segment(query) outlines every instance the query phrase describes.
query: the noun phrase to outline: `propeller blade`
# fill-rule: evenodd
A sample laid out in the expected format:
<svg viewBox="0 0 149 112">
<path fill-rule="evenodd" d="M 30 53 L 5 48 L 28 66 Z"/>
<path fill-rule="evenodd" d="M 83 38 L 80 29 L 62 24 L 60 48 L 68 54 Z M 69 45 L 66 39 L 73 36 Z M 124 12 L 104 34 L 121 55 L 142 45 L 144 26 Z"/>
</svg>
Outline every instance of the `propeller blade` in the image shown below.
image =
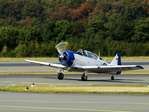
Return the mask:
<svg viewBox="0 0 149 112">
<path fill-rule="evenodd" d="M 59 53 L 60 55 L 62 51 L 66 50 L 68 43 L 69 42 L 60 42 L 60 43 L 55 46 L 55 47 Z"/>
</svg>

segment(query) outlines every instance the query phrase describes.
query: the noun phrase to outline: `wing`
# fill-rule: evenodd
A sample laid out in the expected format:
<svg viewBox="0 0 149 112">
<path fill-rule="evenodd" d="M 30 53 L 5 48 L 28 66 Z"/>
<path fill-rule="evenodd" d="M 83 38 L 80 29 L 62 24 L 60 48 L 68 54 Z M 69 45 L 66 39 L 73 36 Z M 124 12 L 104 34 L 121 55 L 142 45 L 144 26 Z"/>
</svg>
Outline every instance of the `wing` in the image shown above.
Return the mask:
<svg viewBox="0 0 149 112">
<path fill-rule="evenodd" d="M 40 65 L 53 67 L 56 68 L 65 68 L 67 67 L 60 64 L 57 64 L 45 62 L 36 61 L 28 60 L 24 60 L 24 61 L 36 64 Z"/>
<path fill-rule="evenodd" d="M 142 66 L 138 65 L 126 65 L 122 66 L 75 66 L 75 68 L 80 69 L 88 70 L 92 72 L 101 73 L 115 72 L 120 71 L 135 70 L 140 69 L 144 69 Z"/>
</svg>

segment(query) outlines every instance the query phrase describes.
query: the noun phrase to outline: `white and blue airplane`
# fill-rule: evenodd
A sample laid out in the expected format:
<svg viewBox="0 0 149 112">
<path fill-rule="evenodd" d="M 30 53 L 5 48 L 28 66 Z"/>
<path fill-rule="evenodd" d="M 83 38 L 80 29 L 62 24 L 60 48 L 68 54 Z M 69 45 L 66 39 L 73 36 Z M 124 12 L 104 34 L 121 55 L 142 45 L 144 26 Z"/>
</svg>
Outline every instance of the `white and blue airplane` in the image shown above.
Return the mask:
<svg viewBox="0 0 149 112">
<path fill-rule="evenodd" d="M 104 61 L 98 56 L 94 53 L 91 52 L 87 50 L 84 50 L 80 49 L 76 52 L 68 51 L 69 50 L 64 50 L 66 47 L 68 43 L 66 42 L 62 42 L 55 46 L 60 54 L 59 53 L 58 60 L 59 63 L 55 63 L 43 62 L 38 61 L 26 60 L 24 61 L 28 62 L 41 65 L 48 66 L 60 69 L 58 75 L 58 79 L 61 80 L 65 77 L 64 76 L 63 72 L 66 71 L 80 72 L 84 72 L 81 77 L 82 82 L 83 81 L 86 81 L 88 77 L 88 72 L 93 73 L 106 73 L 111 74 L 111 80 L 114 80 L 114 75 L 118 75 L 121 74 L 122 71 L 142 69 L 144 69 L 142 66 L 138 65 L 121 65 L 121 57 L 120 53 L 117 53 L 111 62 L 112 63 L 106 63 L 108 62 Z"/>
</svg>

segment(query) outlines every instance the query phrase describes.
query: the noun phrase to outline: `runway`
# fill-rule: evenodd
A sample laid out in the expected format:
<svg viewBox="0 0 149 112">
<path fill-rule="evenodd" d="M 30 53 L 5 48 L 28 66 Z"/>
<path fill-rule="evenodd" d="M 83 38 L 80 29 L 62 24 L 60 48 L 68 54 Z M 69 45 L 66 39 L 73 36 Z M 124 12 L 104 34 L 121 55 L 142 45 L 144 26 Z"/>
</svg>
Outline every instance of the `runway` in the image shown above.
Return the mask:
<svg viewBox="0 0 149 112">
<path fill-rule="evenodd" d="M 148 74 L 130 75 L 132 74 L 120 75 L 115 76 L 115 80 L 111 80 L 111 76 L 110 75 L 100 74 L 89 74 L 88 79 L 87 81 L 81 81 L 81 74 L 65 74 L 65 78 L 62 80 L 58 80 L 57 78 L 57 74 L 30 74 L 26 75 L 20 74 L 22 75 L 0 75 L 0 86 L 13 85 L 31 85 L 33 83 L 40 85 L 59 85 L 63 84 L 76 85 L 123 85 L 140 84 L 149 84 L 149 76 Z"/>
<path fill-rule="evenodd" d="M 15 112 L 42 112 L 40 111 L 47 112 L 71 112 L 77 112 L 75 111 L 82 112 L 92 112 L 96 111 L 103 112 L 148 112 L 149 110 L 149 95 L 119 94 L 56 94 L 48 93 L 50 94 L 44 93 L 27 93 L 5 92 L 0 92 L 0 108 L 2 112 L 10 112 L 8 111 Z M 135 75 L 121 75 L 115 76 L 115 80 L 110 80 L 111 75 L 99 74 L 89 74 L 88 81 L 82 81 L 80 80 L 81 74 L 82 73 L 78 74 L 65 74 L 65 76 L 64 80 L 58 80 L 57 78 L 57 74 L 34 74 L 22 75 L 24 74 L 18 75 L 5 75 L 1 74 L 0 77 L 0 86 L 12 86 L 12 87 L 16 85 L 32 85 L 30 84 L 34 83 L 37 85 L 50 85 L 67 84 L 72 85 L 76 84 L 85 85 L 119 85 L 126 84 L 124 85 L 133 84 L 149 84 L 149 75 L 145 74 Z M 42 66 L 38 66 L 33 64 L 25 65 L 19 62 L 7 63 L 4 62 L 5 66 L 2 66 L 2 62 L 0 65 L 0 71 L 3 72 L 21 72 L 25 71 L 27 72 L 34 71 L 38 71 L 42 72 L 42 70 L 48 72 L 52 70 L 54 71 L 58 69 L 52 69 L 49 67 Z M 149 66 L 146 63 L 145 66 Z"/>
<path fill-rule="evenodd" d="M 24 62 L 0 62 L 0 72 L 3 72 L 1 73 L 6 72 L 58 72 L 59 70 L 60 69 L 53 68 L 46 66 L 42 66 L 30 63 Z M 122 61 L 122 65 L 142 65 L 145 69 L 142 70 L 149 71 L 149 61 L 147 60 L 143 61 Z M 53 63 L 59 63 L 57 62 L 53 61 L 55 62 L 50 62 Z"/>
<path fill-rule="evenodd" d="M 141 95 L 121 94 L 73 94 L 60 94 L 32 93 L 24 93 L 6 92 L 0 92 L 0 108 L 2 112 L 49 112 L 77 112 L 92 112 L 96 111 L 101 112 L 148 112 L 149 110 L 149 96 L 147 95 Z"/>
</svg>

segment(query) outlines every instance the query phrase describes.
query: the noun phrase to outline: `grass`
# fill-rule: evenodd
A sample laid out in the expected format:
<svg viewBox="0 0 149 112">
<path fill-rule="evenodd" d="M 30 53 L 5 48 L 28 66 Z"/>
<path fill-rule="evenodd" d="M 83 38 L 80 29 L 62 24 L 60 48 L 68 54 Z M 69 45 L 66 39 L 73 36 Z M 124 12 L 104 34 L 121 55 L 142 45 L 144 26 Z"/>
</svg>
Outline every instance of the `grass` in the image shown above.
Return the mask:
<svg viewBox="0 0 149 112">
<path fill-rule="evenodd" d="M 130 61 L 136 60 L 134 61 L 139 60 L 149 60 L 149 56 L 134 56 L 132 57 L 122 56 L 121 59 L 127 61 L 132 60 Z M 111 61 L 113 58 L 114 57 L 103 57 L 103 60 Z"/>
<path fill-rule="evenodd" d="M 149 71 L 122 71 L 122 74 L 149 74 Z"/>
<path fill-rule="evenodd" d="M 9 57 L 7 58 L 1 57 L 0 60 L 2 62 L 20 62 L 25 60 L 23 59 L 31 60 L 44 61 L 56 61 L 59 60 L 55 57 L 32 57 L 28 58 L 30 57 L 18 58 L 13 58 Z"/>
<path fill-rule="evenodd" d="M 0 60 L 2 62 L 15 62 L 15 61 L 19 62 L 24 60 L 25 59 L 31 60 L 44 61 L 57 61 L 58 60 L 57 57 L 29 57 L 15 58 L 7 57 L 9 58 L 1 57 Z M 122 56 L 122 60 L 149 60 L 149 57 L 147 56 L 132 57 L 128 57 L 124 56 L 123 58 Z M 112 57 L 102 57 L 103 60 L 107 61 L 111 61 L 112 60 L 114 56 Z"/>
<path fill-rule="evenodd" d="M 109 85 L 111 86 L 107 85 L 35 85 L 34 87 L 30 87 L 30 85 L 20 85 L 14 86 L 16 85 L 8 86 L 0 86 L 0 91 L 18 92 L 25 92 L 42 93 L 86 93 L 93 94 L 91 93 L 102 94 L 104 93 L 109 94 L 149 94 L 149 90 L 148 85 L 143 85 L 139 84 L 141 85 Z M 26 87 L 29 87 L 28 91 L 27 89 L 26 91 Z"/>
</svg>

